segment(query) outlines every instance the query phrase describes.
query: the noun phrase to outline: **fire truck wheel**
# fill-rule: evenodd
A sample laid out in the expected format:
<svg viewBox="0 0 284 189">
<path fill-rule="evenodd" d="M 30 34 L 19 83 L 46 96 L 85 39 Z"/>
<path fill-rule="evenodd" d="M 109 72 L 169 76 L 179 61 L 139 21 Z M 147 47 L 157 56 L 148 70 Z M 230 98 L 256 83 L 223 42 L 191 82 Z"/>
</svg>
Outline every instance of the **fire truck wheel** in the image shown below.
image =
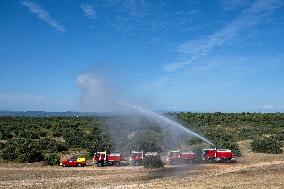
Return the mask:
<svg viewBox="0 0 284 189">
<path fill-rule="evenodd" d="M 231 162 L 231 159 L 224 159 L 224 162 L 229 163 Z"/>
<path fill-rule="evenodd" d="M 76 166 L 80 167 L 83 165 L 79 164 Z"/>
</svg>

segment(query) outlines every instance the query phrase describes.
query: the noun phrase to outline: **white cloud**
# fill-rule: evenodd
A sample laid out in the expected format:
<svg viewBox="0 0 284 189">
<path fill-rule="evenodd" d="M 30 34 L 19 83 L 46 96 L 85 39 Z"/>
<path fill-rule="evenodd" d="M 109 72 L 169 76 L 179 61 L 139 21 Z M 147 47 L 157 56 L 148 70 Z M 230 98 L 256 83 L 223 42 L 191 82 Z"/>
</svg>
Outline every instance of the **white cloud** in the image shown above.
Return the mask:
<svg viewBox="0 0 284 189">
<path fill-rule="evenodd" d="M 58 22 L 58 21 L 51 17 L 47 11 L 41 8 L 42 7 L 38 4 L 30 1 L 23 0 L 25 1 L 20 2 L 23 3 L 21 4 L 29 8 L 29 11 L 37 15 L 38 18 L 44 21 L 48 24 L 55 29 L 60 32 L 64 32 L 66 31 L 65 27 Z"/>
<path fill-rule="evenodd" d="M 259 0 L 254 2 L 251 6 L 243 11 L 240 16 L 228 24 L 222 29 L 208 36 L 203 39 L 195 40 L 183 43 L 178 46 L 177 49 L 180 55 L 186 56 L 186 60 L 177 63 L 165 64 L 165 71 L 175 71 L 206 55 L 215 48 L 223 45 L 230 40 L 234 38 L 239 34 L 255 26 L 264 22 L 265 18 L 269 17 L 277 9 L 283 5 L 283 1 L 271 0 L 273 1 Z"/>
<path fill-rule="evenodd" d="M 90 18 L 94 18 L 96 14 L 95 8 L 94 5 L 88 4 L 81 4 L 81 8 L 85 15 L 89 17 Z"/>
</svg>

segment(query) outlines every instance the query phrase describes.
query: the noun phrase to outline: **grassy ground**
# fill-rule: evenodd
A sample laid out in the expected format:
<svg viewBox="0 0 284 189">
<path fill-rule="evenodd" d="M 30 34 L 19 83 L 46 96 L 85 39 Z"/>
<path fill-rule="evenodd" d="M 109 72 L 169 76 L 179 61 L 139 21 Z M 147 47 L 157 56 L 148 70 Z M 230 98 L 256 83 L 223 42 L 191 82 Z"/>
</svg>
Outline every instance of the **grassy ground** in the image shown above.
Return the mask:
<svg viewBox="0 0 284 189">
<path fill-rule="evenodd" d="M 249 148 L 250 141 L 243 141 L 239 143 L 243 156 L 238 159 L 238 163 L 225 164 L 221 163 L 203 164 L 197 164 L 182 166 L 164 166 L 166 168 L 149 170 L 141 167 L 134 167 L 130 166 L 122 167 L 107 167 L 99 168 L 95 166 L 90 166 L 79 168 L 66 168 L 55 166 L 43 166 L 39 163 L 30 164 L 0 163 L 0 188 L 139 188 L 230 188 L 284 188 L 284 154 L 278 155 L 260 154 L 251 152 Z"/>
</svg>

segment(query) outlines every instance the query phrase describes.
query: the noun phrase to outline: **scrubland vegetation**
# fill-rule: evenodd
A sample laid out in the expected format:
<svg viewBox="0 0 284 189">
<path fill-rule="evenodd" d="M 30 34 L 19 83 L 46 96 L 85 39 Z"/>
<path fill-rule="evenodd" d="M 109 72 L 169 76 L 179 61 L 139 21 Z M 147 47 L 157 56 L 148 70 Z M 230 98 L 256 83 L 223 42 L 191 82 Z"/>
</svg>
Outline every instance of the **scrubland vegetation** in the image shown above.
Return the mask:
<svg viewBox="0 0 284 189">
<path fill-rule="evenodd" d="M 207 137 L 217 146 L 223 148 L 228 148 L 233 150 L 236 155 L 242 155 L 237 145 L 237 141 L 248 140 L 252 140 L 251 147 L 254 152 L 267 153 L 282 153 L 283 142 L 284 136 L 284 113 L 268 113 L 264 114 L 256 113 L 171 113 L 170 115 L 175 117 L 183 123 L 186 127 L 190 127 L 195 131 L 199 133 L 203 133 Z"/>
<path fill-rule="evenodd" d="M 107 150 L 118 151 L 126 153 L 132 150 L 159 151 L 160 152 L 180 148 L 183 146 L 189 146 L 199 154 L 204 144 L 198 138 L 183 136 L 171 141 L 172 136 L 153 122 L 143 118 L 138 119 L 139 123 L 137 125 L 137 119 L 132 123 L 123 119 L 119 116 L 98 116 L 96 117 L 0 117 L 0 146 L 1 158 L 4 160 L 20 162 L 30 162 L 45 161 L 46 164 L 58 164 L 60 155 L 78 151 L 89 157 L 92 156 L 95 150 Z M 217 146 L 221 148 L 231 148 L 236 155 L 241 155 L 237 141 L 252 139 L 251 147 L 254 152 L 269 153 L 282 153 L 283 142 L 284 138 L 284 113 L 267 114 L 249 113 L 169 113 L 165 115 L 176 120 L 196 132 L 208 138 Z M 178 142 L 176 143 L 170 142 L 180 140 L 182 145 Z"/>
<path fill-rule="evenodd" d="M 80 151 L 84 150 L 89 156 L 93 154 L 94 149 L 104 148 L 109 149 L 111 145 L 109 138 L 103 129 L 100 118 L 92 118 L 54 117 L 49 118 L 31 117 L 0 117 L 0 129 L 1 151 L 1 157 L 5 160 L 24 162 L 31 162 L 44 161 L 49 165 L 58 164 L 59 160 L 59 156 L 61 153 L 73 151 Z"/>
</svg>

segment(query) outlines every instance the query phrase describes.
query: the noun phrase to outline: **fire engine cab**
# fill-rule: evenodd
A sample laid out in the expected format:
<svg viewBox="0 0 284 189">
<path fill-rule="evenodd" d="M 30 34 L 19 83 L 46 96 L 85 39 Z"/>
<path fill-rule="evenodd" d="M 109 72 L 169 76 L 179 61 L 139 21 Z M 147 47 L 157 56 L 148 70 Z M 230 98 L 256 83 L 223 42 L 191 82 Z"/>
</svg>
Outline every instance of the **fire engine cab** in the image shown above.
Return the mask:
<svg viewBox="0 0 284 189">
<path fill-rule="evenodd" d="M 144 155 L 143 151 L 132 151 L 130 158 L 130 160 L 131 164 L 137 166 L 142 165 L 144 157 Z"/>
</svg>

